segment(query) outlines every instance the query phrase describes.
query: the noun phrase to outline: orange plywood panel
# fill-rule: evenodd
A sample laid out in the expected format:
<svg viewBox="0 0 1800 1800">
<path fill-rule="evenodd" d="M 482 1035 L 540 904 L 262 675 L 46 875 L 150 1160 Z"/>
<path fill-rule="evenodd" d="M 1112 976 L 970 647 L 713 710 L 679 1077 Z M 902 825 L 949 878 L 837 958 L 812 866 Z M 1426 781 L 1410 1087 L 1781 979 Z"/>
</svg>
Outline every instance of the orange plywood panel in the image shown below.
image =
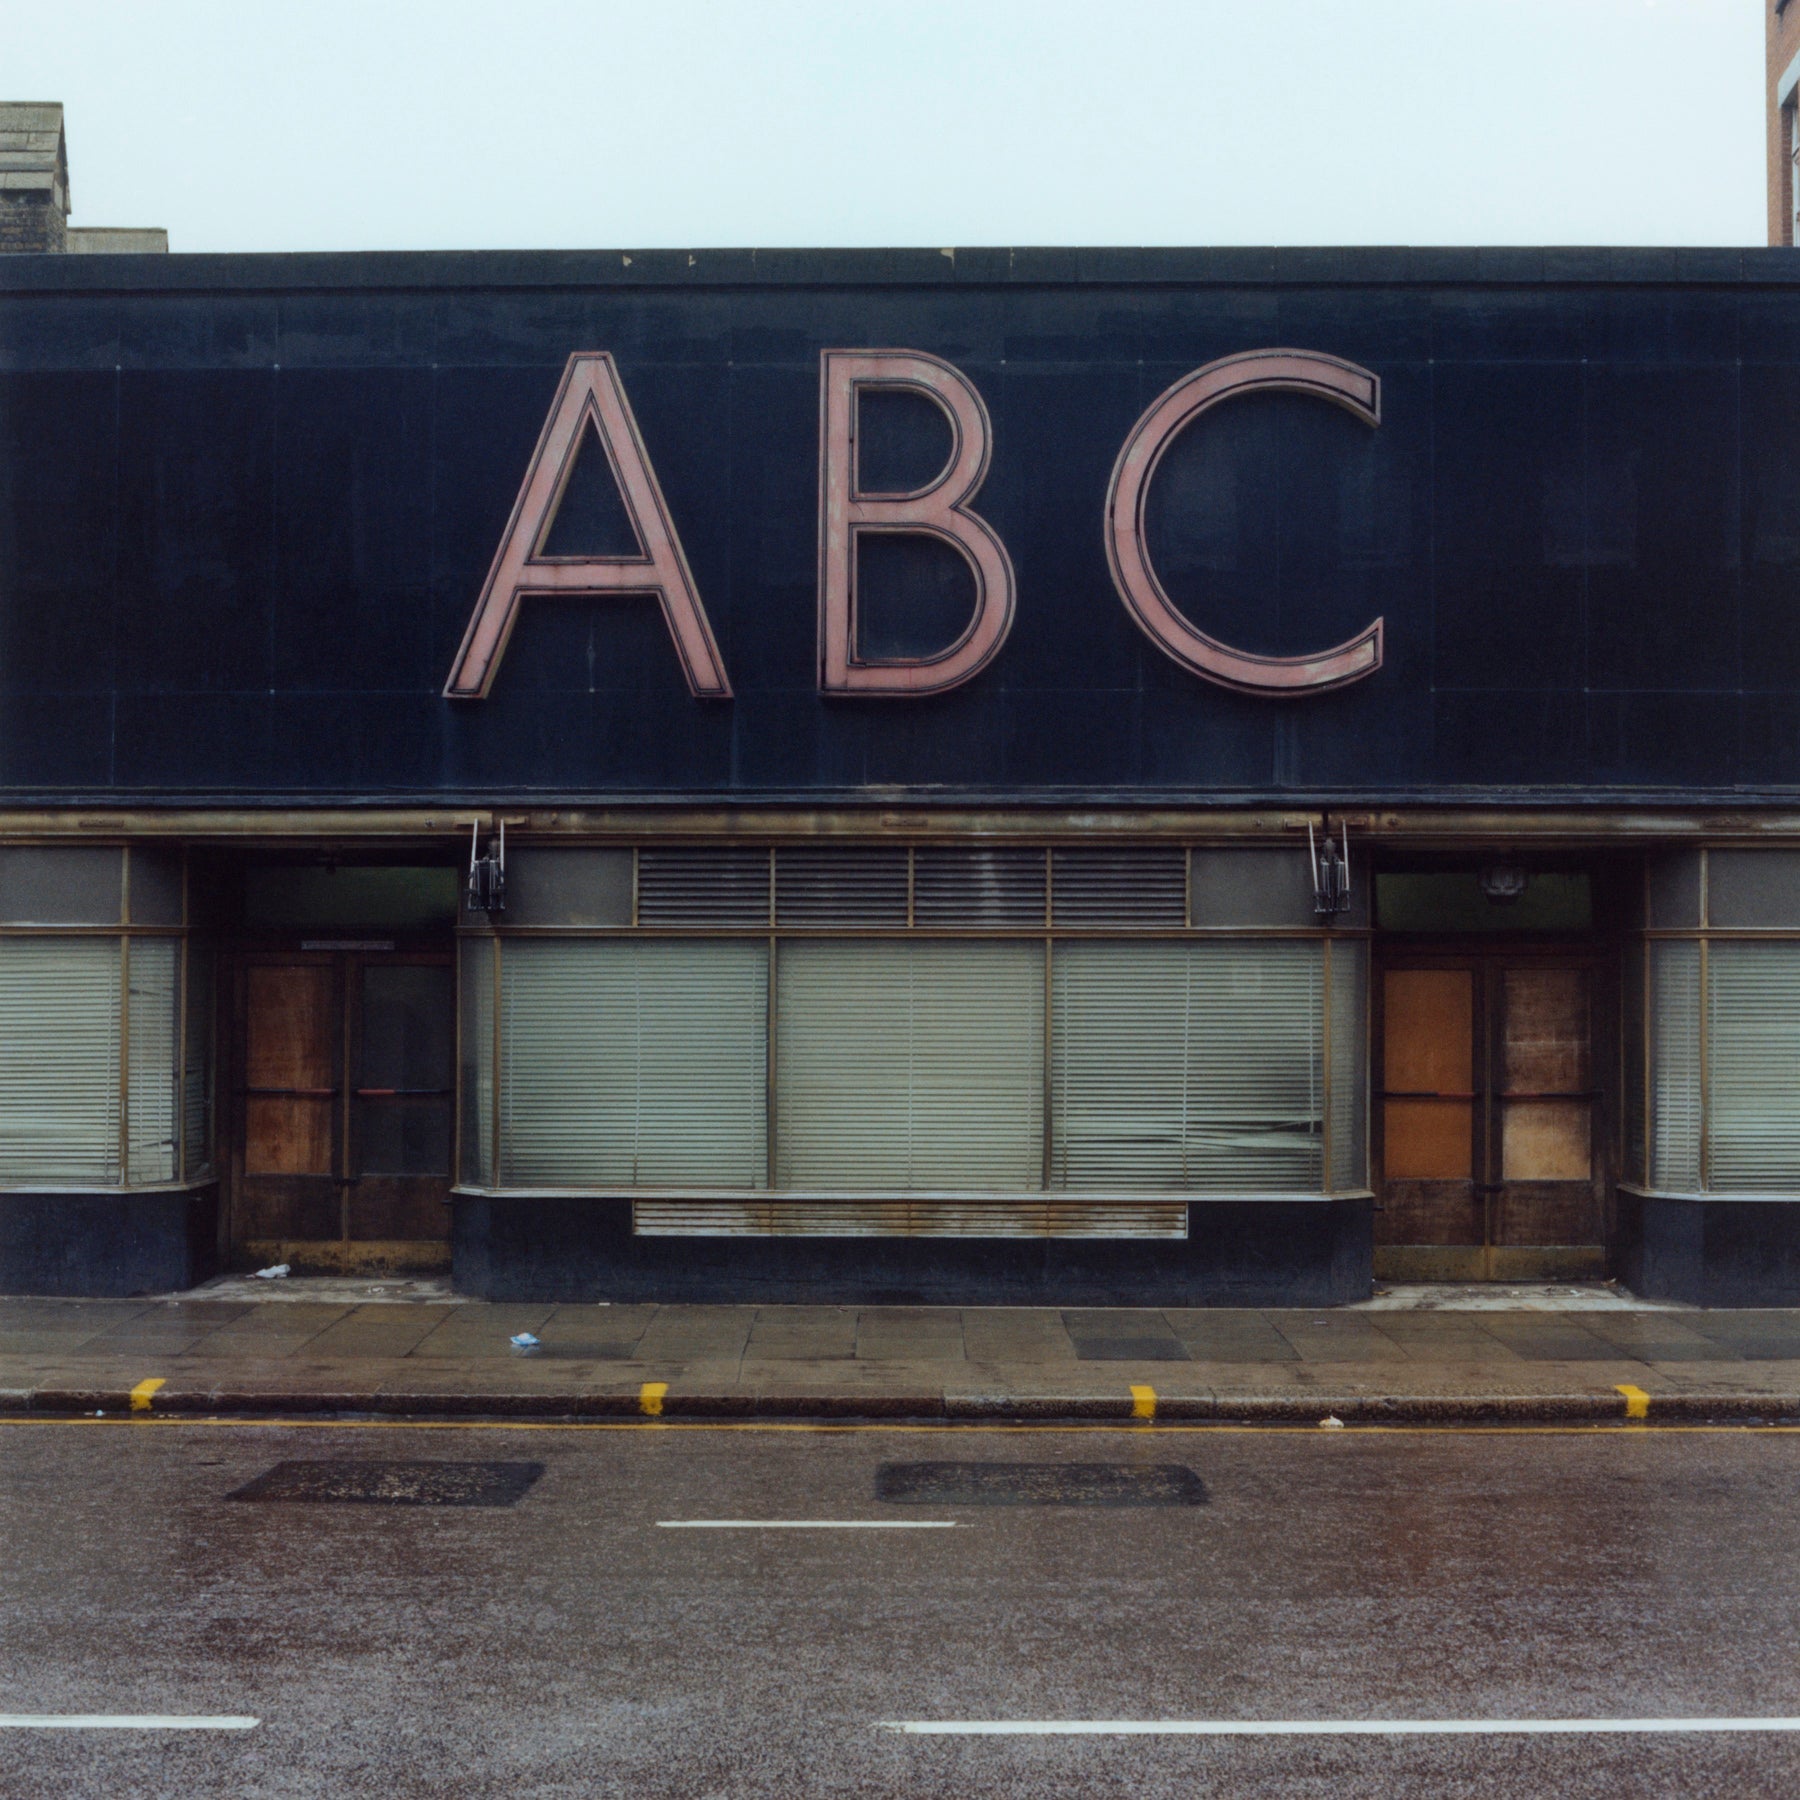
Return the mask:
<svg viewBox="0 0 1800 1800">
<path fill-rule="evenodd" d="M 244 1163 L 245 1175 L 331 1174 L 333 1102 L 328 1098 L 251 1096 L 246 1099 Z"/>
<path fill-rule="evenodd" d="M 1472 1173 L 1473 1136 L 1472 1129 L 1473 1105 L 1468 1100 L 1390 1099 L 1385 1102 L 1385 1173 L 1389 1179 L 1468 1179 Z"/>
<path fill-rule="evenodd" d="M 1469 969 L 1396 969 L 1387 971 L 1384 980 L 1384 1087 L 1390 1091 L 1418 1094 L 1468 1094 L 1473 1088 L 1474 974 Z"/>
<path fill-rule="evenodd" d="M 245 1085 L 252 1089 L 330 1088 L 335 1085 L 335 985 L 333 968 L 325 965 L 253 965 L 246 970 L 246 1050 Z"/>
</svg>

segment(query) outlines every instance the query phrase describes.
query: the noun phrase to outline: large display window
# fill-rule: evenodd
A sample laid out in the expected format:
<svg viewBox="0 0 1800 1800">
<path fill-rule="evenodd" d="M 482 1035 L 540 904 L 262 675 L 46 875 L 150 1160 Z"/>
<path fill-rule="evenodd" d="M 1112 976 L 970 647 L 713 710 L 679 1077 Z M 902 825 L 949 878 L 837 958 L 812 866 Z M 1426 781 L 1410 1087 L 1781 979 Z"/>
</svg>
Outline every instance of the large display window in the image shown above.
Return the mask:
<svg viewBox="0 0 1800 1800">
<path fill-rule="evenodd" d="M 1119 846 L 689 846 L 515 853 L 506 915 L 465 932 L 461 968 L 461 1186 L 478 1191 L 854 1200 L 859 1196 L 958 1200 L 1323 1196 L 1366 1191 L 1367 936 L 1363 928 L 1328 929 L 1314 918 L 1303 852 L 1206 850 L 1142 843 Z"/>
<path fill-rule="evenodd" d="M 0 1093 L 0 1188 L 13 1190 L 151 1188 L 205 1178 L 212 1169 L 212 1040 L 210 956 L 185 930 L 184 873 L 180 853 L 84 845 L 79 847 L 0 847 Z"/>
</svg>

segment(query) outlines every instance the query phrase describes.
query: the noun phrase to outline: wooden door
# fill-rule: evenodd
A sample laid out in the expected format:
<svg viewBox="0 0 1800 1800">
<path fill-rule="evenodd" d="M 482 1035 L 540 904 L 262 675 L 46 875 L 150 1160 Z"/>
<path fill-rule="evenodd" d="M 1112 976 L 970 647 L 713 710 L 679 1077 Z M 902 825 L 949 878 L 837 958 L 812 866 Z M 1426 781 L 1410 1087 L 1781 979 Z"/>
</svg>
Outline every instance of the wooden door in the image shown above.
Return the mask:
<svg viewBox="0 0 1800 1800">
<path fill-rule="evenodd" d="M 1390 1280 L 1542 1280 L 1600 1276 L 1605 1270 L 1604 1212 L 1594 1076 L 1595 971 L 1586 961 L 1495 953 L 1387 966 L 1381 984 L 1380 1208 L 1376 1217 L 1376 1274 Z"/>
<path fill-rule="evenodd" d="M 236 988 L 237 1068 L 231 1207 L 234 1260 L 242 1267 L 285 1261 L 297 1269 L 356 1271 L 447 1267 L 453 1106 L 454 1005 L 452 965 L 445 956 L 341 952 L 255 953 L 240 958 Z"/>
</svg>

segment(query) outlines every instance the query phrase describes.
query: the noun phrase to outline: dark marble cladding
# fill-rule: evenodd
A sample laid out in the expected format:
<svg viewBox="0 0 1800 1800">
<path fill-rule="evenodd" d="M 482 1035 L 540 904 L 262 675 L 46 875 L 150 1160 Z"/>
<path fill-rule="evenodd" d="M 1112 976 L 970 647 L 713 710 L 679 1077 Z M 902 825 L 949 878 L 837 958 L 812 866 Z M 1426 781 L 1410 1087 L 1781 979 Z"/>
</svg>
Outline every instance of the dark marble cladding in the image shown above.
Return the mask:
<svg viewBox="0 0 1800 1800">
<path fill-rule="evenodd" d="M 489 1300 L 571 1302 L 601 1300 L 791 1304 L 1333 1305 L 1367 1298 L 1371 1290 L 1371 1211 L 1367 1200 L 1316 1202 L 1209 1202 L 1192 1206 L 1186 1241 L 903 1238 L 636 1237 L 632 1234 L 630 1202 L 598 1199 L 507 1199 L 454 1195 L 453 1278 L 458 1291 Z"/>
<path fill-rule="evenodd" d="M 1711 1308 L 1800 1306 L 1800 1200 L 1743 1201 L 1636 1195 L 1620 1191 L 1618 1265 L 1624 1284 L 1643 1297 L 1680 1301 Z"/>
<path fill-rule="evenodd" d="M 871 788 L 944 796 L 1551 798 L 1694 795 L 1788 801 L 1800 788 L 1799 463 L 1789 439 L 1800 388 L 1800 253 L 1771 252 L 975 250 L 13 259 L 0 269 L 0 793 L 15 799 L 851 796 Z M 956 695 L 913 701 L 827 700 L 814 690 L 819 350 L 861 344 L 915 348 L 951 359 L 980 390 L 993 422 L 993 459 L 976 507 L 1005 540 L 1020 582 L 1013 636 L 989 669 Z M 612 350 L 739 697 L 729 704 L 691 700 L 654 605 L 627 597 L 528 601 L 490 698 L 452 705 L 440 693 L 568 353 Z M 1139 632 L 1111 589 L 1100 528 L 1107 477 L 1129 426 L 1166 385 L 1211 357 L 1285 342 L 1364 361 L 1384 383 L 1379 430 L 1296 396 L 1256 396 L 1222 406 L 1171 450 L 1149 507 L 1154 552 L 1170 592 L 1199 624 L 1251 651 L 1321 650 L 1383 614 L 1388 661 L 1374 677 L 1330 697 L 1252 700 L 1180 671 Z M 966 571 L 942 544 L 882 543 L 864 570 L 869 653 L 928 652 L 954 636 L 969 598 Z M 872 480 L 917 480 L 943 451 L 942 420 L 917 403 L 871 404 L 862 437 Z M 583 496 L 569 531 L 610 544 L 618 529 L 605 494 Z"/>
<path fill-rule="evenodd" d="M 189 1189 L 131 1193 L 0 1193 L 0 1293 L 114 1298 L 176 1291 L 197 1285 L 217 1272 L 218 1189 L 212 1183 Z"/>
</svg>

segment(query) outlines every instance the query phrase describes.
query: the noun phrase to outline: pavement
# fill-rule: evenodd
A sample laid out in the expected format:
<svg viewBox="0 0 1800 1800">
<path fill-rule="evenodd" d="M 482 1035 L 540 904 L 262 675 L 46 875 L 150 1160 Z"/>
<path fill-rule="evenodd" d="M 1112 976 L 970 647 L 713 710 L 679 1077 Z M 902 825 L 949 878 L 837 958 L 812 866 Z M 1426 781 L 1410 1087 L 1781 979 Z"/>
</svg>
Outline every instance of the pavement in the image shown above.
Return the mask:
<svg viewBox="0 0 1800 1800">
<path fill-rule="evenodd" d="M 220 1420 L 0 1419 L 0 1792 L 9 1800 L 1127 1800 L 1789 1800 L 1800 1791 L 1800 1538 L 1794 1529 L 1800 1434 L 1790 1429 L 1572 1426 L 1371 1429 L 727 1423 Z"/>
<path fill-rule="evenodd" d="M 130 1300 L 0 1298 L 0 1413 L 131 1413 L 743 1419 L 1370 1421 L 1800 1419 L 1800 1311 L 1716 1311 L 1643 1303 L 1613 1287 L 1393 1290 L 1362 1306 L 1336 1309 L 1117 1309 L 493 1304 L 459 1298 L 433 1282 L 235 1278 L 183 1294 Z M 511 1340 L 521 1333 L 539 1340 L 523 1352 Z"/>
</svg>

